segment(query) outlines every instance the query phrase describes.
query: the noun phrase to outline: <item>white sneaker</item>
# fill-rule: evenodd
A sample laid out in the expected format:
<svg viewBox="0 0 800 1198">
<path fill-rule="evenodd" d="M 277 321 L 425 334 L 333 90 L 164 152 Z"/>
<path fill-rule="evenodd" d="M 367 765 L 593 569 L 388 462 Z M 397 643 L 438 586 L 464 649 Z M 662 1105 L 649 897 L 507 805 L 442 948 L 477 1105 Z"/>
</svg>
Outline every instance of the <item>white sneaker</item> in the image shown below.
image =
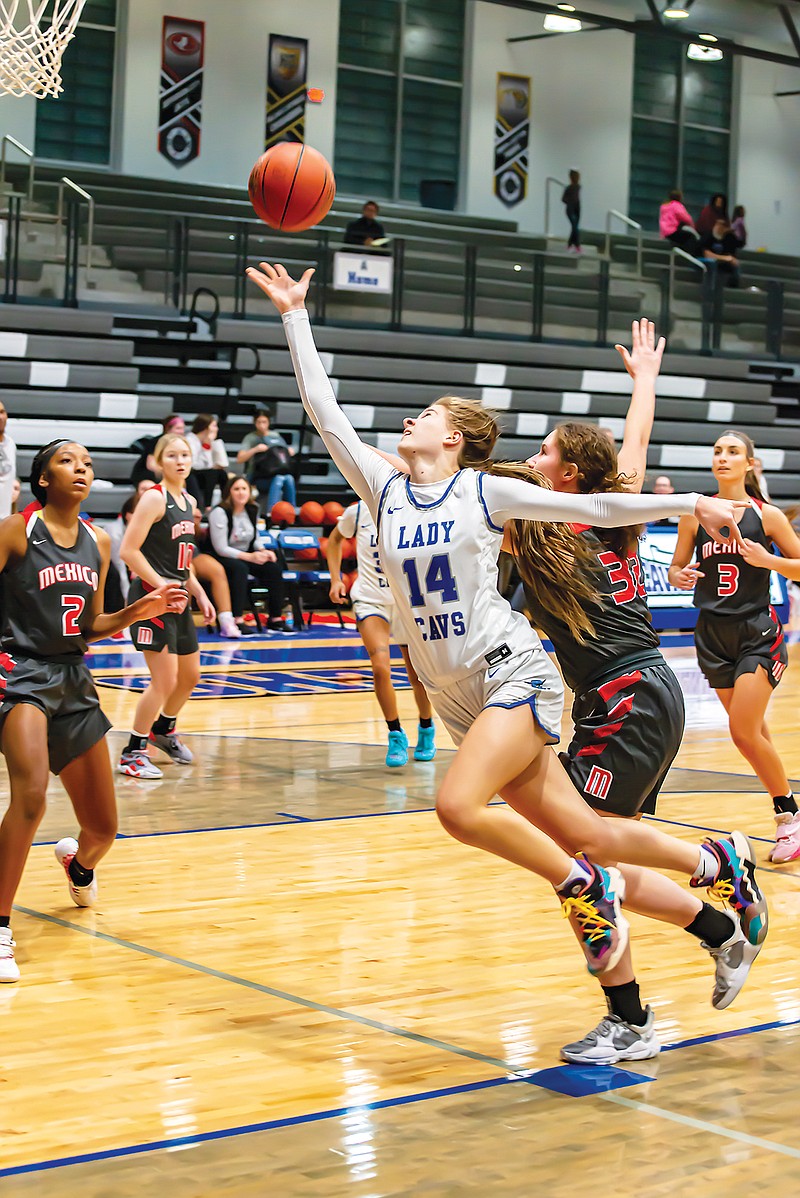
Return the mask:
<svg viewBox="0 0 800 1198">
<path fill-rule="evenodd" d="M 702 947 L 707 950 L 715 962 L 715 982 L 712 997 L 712 1006 L 719 1010 L 727 1008 L 737 997 L 745 982 L 752 964 L 761 950 L 761 945 L 752 945 L 744 935 L 738 917 L 735 928 L 730 938 L 718 948 L 714 948 L 701 941 Z"/>
<path fill-rule="evenodd" d="M 150 759 L 145 751 L 126 751 L 122 753 L 117 767 L 119 772 L 128 776 L 140 779 L 159 779 L 163 777 L 163 773 Z"/>
<path fill-rule="evenodd" d="M 800 810 L 796 813 L 779 813 L 775 815 L 776 829 L 776 843 L 769 853 L 769 860 L 775 863 L 784 863 L 800 857 Z"/>
<path fill-rule="evenodd" d="M 13 983 L 19 980 L 20 972 L 15 960 L 14 950 L 15 944 L 10 927 L 0 927 L 0 984 L 7 983 Z"/>
<path fill-rule="evenodd" d="M 643 1026 L 633 1025 L 625 1022 L 615 1015 L 609 1014 L 581 1040 L 561 1047 L 560 1057 L 569 1063 L 589 1065 L 612 1065 L 621 1061 L 635 1061 L 649 1059 L 658 1055 L 661 1047 L 654 1029 L 654 1015 L 649 1005 L 646 1009 L 647 1019 Z"/>
<path fill-rule="evenodd" d="M 240 639 L 243 635 L 241 629 L 233 619 L 228 619 L 224 620 L 220 620 L 220 635 L 226 639 Z"/>
<path fill-rule="evenodd" d="M 67 837 L 61 839 L 55 847 L 55 856 L 66 872 L 69 895 L 77 907 L 86 908 L 95 906 L 98 898 L 98 891 L 96 874 L 88 886 L 80 887 L 75 885 L 69 872 L 69 867 L 78 849 L 78 842 L 73 838 Z"/>
</svg>

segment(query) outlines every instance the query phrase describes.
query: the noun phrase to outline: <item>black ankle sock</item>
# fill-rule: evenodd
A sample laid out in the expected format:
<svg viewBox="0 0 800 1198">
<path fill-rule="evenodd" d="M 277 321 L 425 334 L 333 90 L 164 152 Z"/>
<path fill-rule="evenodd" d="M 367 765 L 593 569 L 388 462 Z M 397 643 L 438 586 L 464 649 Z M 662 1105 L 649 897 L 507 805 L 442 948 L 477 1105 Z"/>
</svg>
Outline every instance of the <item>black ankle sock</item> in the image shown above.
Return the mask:
<svg viewBox="0 0 800 1198">
<path fill-rule="evenodd" d="M 627 1023 L 642 1027 L 647 1021 L 647 1014 L 641 1004 L 638 984 L 634 981 L 610 987 L 602 986 L 607 1001 L 609 1012 Z"/>
<path fill-rule="evenodd" d="M 401 723 L 399 718 L 390 721 L 386 721 L 389 731 L 402 731 Z"/>
<path fill-rule="evenodd" d="M 10 916 L 0 916 L 0 928 L 10 927 Z"/>
<path fill-rule="evenodd" d="M 148 735 L 141 736 L 132 731 L 129 740 L 124 752 L 142 752 L 146 750 L 148 742 Z"/>
<path fill-rule="evenodd" d="M 784 796 L 776 796 L 772 798 L 774 810 L 776 814 L 787 813 L 793 815 L 797 813 L 798 807 L 793 795 L 791 794 Z"/>
<path fill-rule="evenodd" d="M 177 717 L 168 717 L 161 713 L 152 726 L 152 730 L 155 735 L 169 735 L 173 733 L 176 725 Z"/>
<path fill-rule="evenodd" d="M 85 887 L 90 885 L 94 876 L 94 871 L 90 869 L 86 869 L 79 864 L 76 857 L 73 858 L 68 867 L 69 876 L 76 887 Z"/>
<path fill-rule="evenodd" d="M 433 718 L 424 718 L 420 717 L 419 722 L 419 726 L 424 729 L 429 728 L 433 726 Z"/>
<path fill-rule="evenodd" d="M 695 919 L 684 929 L 691 935 L 702 941 L 710 947 L 718 948 L 729 939 L 735 928 L 735 921 L 730 914 L 720 911 L 705 902 Z"/>
</svg>

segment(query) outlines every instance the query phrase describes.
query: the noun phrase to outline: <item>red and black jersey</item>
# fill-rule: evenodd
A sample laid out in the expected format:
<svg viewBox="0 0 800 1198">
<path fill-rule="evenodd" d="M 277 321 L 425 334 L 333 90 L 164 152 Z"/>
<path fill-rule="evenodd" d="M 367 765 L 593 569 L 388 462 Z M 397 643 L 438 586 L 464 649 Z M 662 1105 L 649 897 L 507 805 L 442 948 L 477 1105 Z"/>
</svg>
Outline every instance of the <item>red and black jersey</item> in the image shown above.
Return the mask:
<svg viewBox="0 0 800 1198">
<path fill-rule="evenodd" d="M 742 616 L 769 609 L 770 604 L 770 570 L 748 564 L 741 554 L 739 544 L 732 540 L 721 544 L 716 543 L 703 528 L 699 526 L 696 541 L 697 566 L 703 576 L 696 584 L 694 594 L 694 605 L 705 612 L 721 615 Z M 745 510 L 738 526 L 742 537 L 762 545 L 772 551 L 772 542 L 765 532 L 763 525 L 762 502 L 751 498 L 751 506 Z"/>
<path fill-rule="evenodd" d="M 2 629 L 0 644 L 6 654 L 44 659 L 57 662 L 80 658 L 87 650 L 85 635 L 91 624 L 93 600 L 99 586 L 101 560 L 95 532 L 82 518 L 78 522 L 78 536 L 73 546 L 66 548 L 56 544 L 44 521 L 41 510 L 34 510 L 26 522 L 27 550 L 24 557 L 6 567 L 3 573 L 4 592 Z"/>
<path fill-rule="evenodd" d="M 195 547 L 195 528 L 192 501 L 187 492 L 181 492 L 186 507 L 181 506 L 162 483 L 157 489 L 164 495 L 166 507 L 164 515 L 152 525 L 141 547 L 141 551 L 148 562 L 159 575 L 166 580 L 186 582 Z"/>
<path fill-rule="evenodd" d="M 579 644 L 565 623 L 542 609 L 526 589 L 526 597 L 534 625 L 542 631 L 552 643 L 565 680 L 575 693 L 582 694 L 596 677 L 622 658 L 626 659 L 640 652 L 649 658 L 661 643 L 652 623 L 646 600 L 643 569 L 637 551 L 622 559 L 611 550 L 591 528 L 576 526 L 575 530 L 587 541 L 598 567 L 591 575 L 591 581 L 600 595 L 600 602 L 587 607 L 587 612 L 595 628 L 595 637 Z"/>
</svg>

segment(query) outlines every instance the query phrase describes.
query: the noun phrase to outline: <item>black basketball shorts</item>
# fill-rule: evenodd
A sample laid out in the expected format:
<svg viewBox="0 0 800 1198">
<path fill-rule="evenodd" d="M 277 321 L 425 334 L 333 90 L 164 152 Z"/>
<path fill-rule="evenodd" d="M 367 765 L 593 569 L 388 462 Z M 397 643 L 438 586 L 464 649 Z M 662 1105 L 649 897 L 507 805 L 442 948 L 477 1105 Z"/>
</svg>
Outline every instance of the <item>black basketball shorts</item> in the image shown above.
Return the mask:
<svg viewBox="0 0 800 1198">
<path fill-rule="evenodd" d="M 589 805 L 603 813 L 630 818 L 641 812 L 651 814 L 655 811 L 656 799 L 681 742 L 685 717 L 683 697 L 677 677 L 664 662 L 635 668 L 626 667 L 620 675 L 606 680 L 600 685 L 576 696 L 572 711 L 574 735 L 566 751 L 560 754 L 560 758 L 573 783 Z"/>
<path fill-rule="evenodd" d="M 132 624 L 130 630 L 133 643 L 136 648 L 157 653 L 166 648 L 168 653 L 180 656 L 190 655 L 198 651 L 198 638 L 191 611 L 191 603 L 187 603 L 185 610 L 180 613 L 165 613 L 148 621 L 140 621 Z M 134 579 L 131 585 L 128 603 L 132 603 L 143 596 L 146 592 L 139 579 Z"/>
<path fill-rule="evenodd" d="M 6 718 L 13 707 L 23 703 L 34 705 L 43 711 L 48 721 L 48 746 L 50 771 L 56 775 L 102 739 L 112 725 L 101 710 L 98 695 L 88 667 L 80 657 L 67 664 L 56 663 L 2 653 L 0 657 L 0 688 L 3 702 L 0 706 L 0 746 Z"/>
<path fill-rule="evenodd" d="M 713 689 L 730 689 L 741 675 L 755 672 L 759 666 L 763 667 L 773 689 L 777 686 L 788 664 L 788 655 L 784 631 L 776 612 L 771 607 L 761 612 L 743 616 L 722 616 L 700 611 L 695 631 L 695 645 L 699 667 Z"/>
</svg>

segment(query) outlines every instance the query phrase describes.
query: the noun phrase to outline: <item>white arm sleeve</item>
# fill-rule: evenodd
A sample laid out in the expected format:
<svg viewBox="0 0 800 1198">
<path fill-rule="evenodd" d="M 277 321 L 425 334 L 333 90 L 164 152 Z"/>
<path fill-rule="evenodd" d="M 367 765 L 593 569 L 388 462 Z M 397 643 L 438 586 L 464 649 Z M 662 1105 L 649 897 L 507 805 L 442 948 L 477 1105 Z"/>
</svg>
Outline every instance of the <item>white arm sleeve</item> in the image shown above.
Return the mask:
<svg viewBox="0 0 800 1198">
<path fill-rule="evenodd" d="M 374 518 L 382 489 L 396 471 L 361 440 L 347 417 L 340 408 L 314 342 L 307 311 L 300 309 L 283 314 L 284 327 L 303 405 L 336 465 L 352 488 L 369 506 Z"/>
<path fill-rule="evenodd" d="M 520 479 L 488 475 L 482 476 L 484 502 L 492 521 L 499 526 L 509 519 L 523 519 L 556 522 L 576 522 L 598 527 L 620 527 L 663 519 L 672 516 L 693 515 L 698 498 L 698 494 L 660 496 L 625 493 L 568 494 L 548 490 Z"/>
<path fill-rule="evenodd" d="M 347 539 L 356 536 L 358 504 L 350 504 L 339 518 L 337 522 L 337 528 L 343 537 Z"/>
</svg>

